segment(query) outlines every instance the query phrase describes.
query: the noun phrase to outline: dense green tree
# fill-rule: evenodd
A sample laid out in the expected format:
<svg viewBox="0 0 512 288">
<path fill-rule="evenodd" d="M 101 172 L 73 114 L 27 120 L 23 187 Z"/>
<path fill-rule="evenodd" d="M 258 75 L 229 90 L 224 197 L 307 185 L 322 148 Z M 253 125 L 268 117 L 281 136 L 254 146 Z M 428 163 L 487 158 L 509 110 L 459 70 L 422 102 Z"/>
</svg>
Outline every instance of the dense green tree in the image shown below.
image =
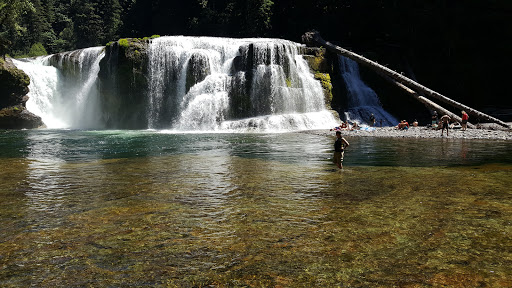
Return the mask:
<svg viewBox="0 0 512 288">
<path fill-rule="evenodd" d="M 0 54 L 27 55 L 35 43 L 41 43 L 47 52 L 52 53 L 105 44 L 121 37 L 143 37 L 155 34 L 164 35 L 189 35 L 239 37 L 277 37 L 297 41 L 304 32 L 311 29 L 320 30 L 324 38 L 360 53 L 372 55 L 372 59 L 388 64 L 393 69 L 404 71 L 426 85 L 450 95 L 471 95 L 477 102 L 479 95 L 507 93 L 500 85 L 485 85 L 481 83 L 506 83 L 505 74 L 479 72 L 485 69 L 489 71 L 508 70 L 507 56 L 512 47 L 507 39 L 511 37 L 512 30 L 508 29 L 512 7 L 512 0 L 471 0 L 465 1 L 433 0 L 412 0 L 408 1 L 382 0 L 193 0 L 186 1 L 170 0 L 0 0 Z M 476 57 L 474 46 L 482 47 L 489 51 L 486 57 Z M 443 77 L 438 76 L 441 70 Z"/>
<path fill-rule="evenodd" d="M 81 0 L 77 0 L 72 3 L 71 9 L 74 26 L 74 32 L 76 39 L 76 48 L 82 48 L 101 45 L 101 39 L 104 39 L 105 31 L 104 32 L 103 22 L 98 12 L 98 6 L 95 1 Z"/>
<path fill-rule="evenodd" d="M 36 43 L 31 46 L 31 47 L 28 54 L 28 57 L 35 57 L 40 56 L 47 55 L 47 52 L 44 47 L 41 43 Z"/>
<path fill-rule="evenodd" d="M 101 1 L 98 1 L 97 8 L 97 13 L 101 20 L 103 32 L 99 43 L 105 43 L 119 39 L 119 31 L 121 27 L 122 23 L 121 18 L 122 8 L 118 0 L 105 0 Z"/>
<path fill-rule="evenodd" d="M 26 27 L 23 24 L 23 17 L 26 13 L 33 12 L 35 9 L 29 0 L 0 0 L 0 55 L 4 56 L 11 51 L 13 47 L 19 39 L 26 35 L 27 31 Z"/>
</svg>

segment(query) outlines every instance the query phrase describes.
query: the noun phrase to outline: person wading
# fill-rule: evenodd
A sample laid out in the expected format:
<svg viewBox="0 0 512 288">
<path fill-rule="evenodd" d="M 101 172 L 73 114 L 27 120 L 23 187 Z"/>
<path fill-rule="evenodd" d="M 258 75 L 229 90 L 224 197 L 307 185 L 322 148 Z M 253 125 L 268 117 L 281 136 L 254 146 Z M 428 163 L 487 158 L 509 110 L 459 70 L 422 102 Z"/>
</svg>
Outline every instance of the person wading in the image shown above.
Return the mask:
<svg viewBox="0 0 512 288">
<path fill-rule="evenodd" d="M 349 145 L 348 141 L 344 138 L 341 136 L 341 132 L 340 131 L 336 131 L 336 140 L 334 144 L 334 152 L 333 163 L 335 163 L 339 169 L 343 169 L 342 163 L 343 161 L 344 155 L 344 151 Z"/>
</svg>

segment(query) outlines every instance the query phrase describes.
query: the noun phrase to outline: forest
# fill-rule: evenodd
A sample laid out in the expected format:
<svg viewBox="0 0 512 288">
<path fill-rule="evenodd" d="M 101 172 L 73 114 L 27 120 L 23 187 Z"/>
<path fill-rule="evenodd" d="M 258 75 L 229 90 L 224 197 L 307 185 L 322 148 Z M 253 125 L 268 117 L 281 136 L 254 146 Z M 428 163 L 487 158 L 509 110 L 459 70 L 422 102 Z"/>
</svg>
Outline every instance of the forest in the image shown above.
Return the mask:
<svg viewBox="0 0 512 288">
<path fill-rule="evenodd" d="M 508 75 L 500 72 L 509 70 L 512 33 L 509 20 L 512 15 L 512 0 L 474 0 L 460 1 L 438 0 L 319 0 L 315 1 L 297 0 L 196 0 L 185 1 L 165 0 L 0 0 L 0 54 L 15 57 L 31 57 L 88 47 L 104 45 L 108 42 L 127 37 L 144 37 L 154 35 L 176 35 L 238 37 L 262 37 L 281 38 L 299 42 L 302 34 L 308 30 L 315 29 L 321 32 L 324 39 L 361 54 L 403 73 L 427 86 L 477 107 L 497 106 L 508 107 L 512 104 L 506 86 Z"/>
</svg>

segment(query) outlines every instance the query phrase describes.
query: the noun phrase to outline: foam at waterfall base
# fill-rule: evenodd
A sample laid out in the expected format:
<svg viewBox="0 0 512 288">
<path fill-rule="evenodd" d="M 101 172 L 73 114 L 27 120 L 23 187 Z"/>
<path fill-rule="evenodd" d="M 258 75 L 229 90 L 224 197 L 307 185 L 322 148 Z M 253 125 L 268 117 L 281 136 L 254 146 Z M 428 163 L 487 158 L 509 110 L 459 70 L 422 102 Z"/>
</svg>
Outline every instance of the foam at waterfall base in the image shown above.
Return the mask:
<svg viewBox="0 0 512 288">
<path fill-rule="evenodd" d="M 215 127 L 211 128 L 205 127 L 202 129 L 188 130 L 170 129 L 160 130 L 161 133 L 283 133 L 295 131 L 308 130 L 329 129 L 340 124 L 329 111 L 318 111 L 320 112 L 299 113 L 272 115 L 268 115 L 237 120 L 225 121 L 220 123 Z"/>
</svg>

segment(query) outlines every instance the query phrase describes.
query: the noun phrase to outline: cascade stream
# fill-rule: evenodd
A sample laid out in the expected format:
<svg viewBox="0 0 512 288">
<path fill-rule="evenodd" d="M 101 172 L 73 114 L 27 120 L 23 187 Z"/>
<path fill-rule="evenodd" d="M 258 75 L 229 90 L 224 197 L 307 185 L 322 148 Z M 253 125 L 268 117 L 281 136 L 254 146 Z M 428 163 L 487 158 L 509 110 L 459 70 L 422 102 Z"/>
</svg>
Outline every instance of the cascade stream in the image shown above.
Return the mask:
<svg viewBox="0 0 512 288">
<path fill-rule="evenodd" d="M 383 108 L 375 91 L 365 84 L 360 76 L 358 63 L 344 56 L 338 56 L 340 71 L 340 73 L 346 85 L 347 91 L 348 105 L 347 110 L 345 113 L 345 118 L 362 124 L 368 123 L 371 114 L 374 114 L 377 122 L 376 125 L 379 126 L 382 119 L 382 126 L 395 126 L 399 121 L 386 111 Z"/>
</svg>

